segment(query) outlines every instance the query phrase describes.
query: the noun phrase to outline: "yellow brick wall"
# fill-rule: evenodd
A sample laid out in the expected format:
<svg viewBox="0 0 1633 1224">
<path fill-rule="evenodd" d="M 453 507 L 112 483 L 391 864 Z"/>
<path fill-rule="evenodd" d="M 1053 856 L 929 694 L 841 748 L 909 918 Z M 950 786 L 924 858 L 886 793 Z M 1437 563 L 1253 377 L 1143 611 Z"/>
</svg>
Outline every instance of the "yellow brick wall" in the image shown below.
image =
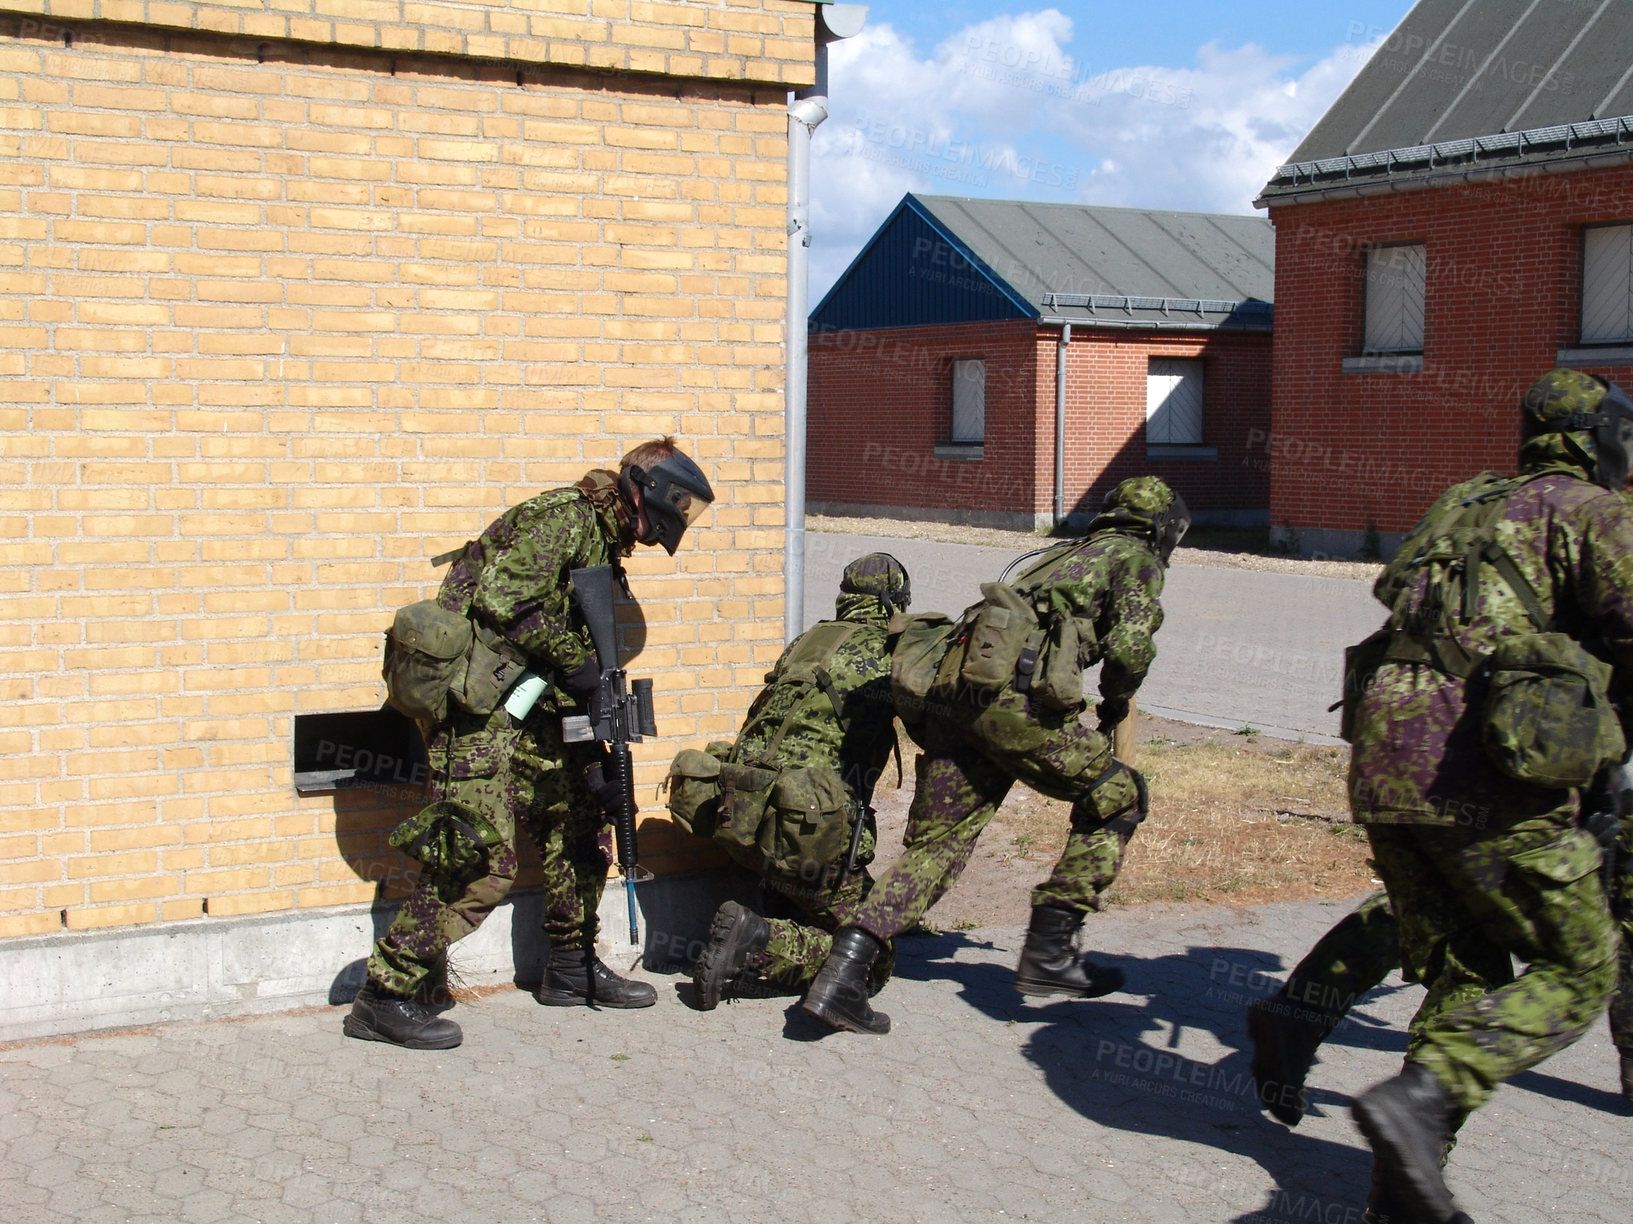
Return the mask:
<svg viewBox="0 0 1633 1224">
<path fill-rule="evenodd" d="M 780 645 L 785 86 L 755 83 L 772 33 L 748 36 L 732 73 L 716 64 L 682 78 L 370 51 L 395 30 L 495 32 L 504 18 L 561 19 L 584 47 L 634 57 L 624 24 L 683 33 L 688 48 L 730 19 L 758 17 L 804 39 L 777 62 L 790 79 L 810 69 L 810 4 L 790 2 L 423 4 L 312 0 L 201 4 L 42 1 L 0 4 L 0 935 L 365 901 L 401 890 L 408 864 L 384 847 L 382 831 L 418 804 L 411 792 L 296 797 L 290 767 L 294 715 L 378 707 L 378 638 L 394 607 L 432 593 L 439 575 L 427 559 L 471 537 L 506 506 L 607 463 L 649 436 L 674 432 L 711 475 L 721 499 L 675 558 L 642 548 L 629 568 L 650 632 L 631 673 L 655 678 L 661 739 L 638 750 L 644 814 L 663 810 L 654 788 L 675 748 L 730 731 Z M 694 861 L 673 832 L 644 829 L 643 860 L 662 870 Z M 239 38 L 270 18 L 327 20 L 328 36 Z M 340 19 L 370 13 L 374 43 Z"/>
</svg>

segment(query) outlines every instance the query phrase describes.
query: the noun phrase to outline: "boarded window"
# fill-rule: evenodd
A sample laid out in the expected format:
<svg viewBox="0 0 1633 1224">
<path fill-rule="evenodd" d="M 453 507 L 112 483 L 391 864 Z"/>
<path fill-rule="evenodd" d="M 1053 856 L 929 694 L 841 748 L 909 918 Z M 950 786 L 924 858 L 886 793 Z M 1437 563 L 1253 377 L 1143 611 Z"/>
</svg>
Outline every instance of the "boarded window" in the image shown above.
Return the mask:
<svg viewBox="0 0 1633 1224">
<path fill-rule="evenodd" d="M 1424 344 L 1425 248 L 1422 244 L 1375 247 L 1367 252 L 1364 352 L 1368 354 L 1399 353 L 1422 353 Z"/>
<path fill-rule="evenodd" d="M 1147 445 L 1202 445 L 1204 440 L 1204 394 L 1203 361 L 1191 359 L 1150 358 L 1148 369 L 1147 390 Z"/>
<path fill-rule="evenodd" d="M 951 442 L 956 443 L 982 443 L 984 439 L 984 408 L 985 374 L 984 359 L 966 359 L 953 362 L 953 392 Z"/>
<path fill-rule="evenodd" d="M 1583 344 L 1622 343 L 1633 339 L 1633 225 L 1593 226 L 1584 230 L 1581 338 Z"/>
</svg>

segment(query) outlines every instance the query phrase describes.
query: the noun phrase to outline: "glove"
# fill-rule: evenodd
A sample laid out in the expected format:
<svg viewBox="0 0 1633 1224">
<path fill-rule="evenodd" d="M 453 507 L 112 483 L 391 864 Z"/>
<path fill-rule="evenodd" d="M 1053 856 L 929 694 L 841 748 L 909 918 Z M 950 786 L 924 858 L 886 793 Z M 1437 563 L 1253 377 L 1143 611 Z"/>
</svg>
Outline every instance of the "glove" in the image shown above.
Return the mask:
<svg viewBox="0 0 1633 1224">
<path fill-rule="evenodd" d="M 560 676 L 560 684 L 576 699 L 587 706 L 588 717 L 592 726 L 599 724 L 603 716 L 602 702 L 601 667 L 597 654 L 592 650 L 582 665 L 574 671 Z"/>
<path fill-rule="evenodd" d="M 1098 722 L 1098 729 L 1101 734 L 1109 737 L 1118 725 L 1126 719 L 1131 707 L 1131 699 L 1126 696 L 1111 698 L 1102 698 L 1097 708 Z"/>
<path fill-rule="evenodd" d="M 586 770 L 585 779 L 587 787 L 607 822 L 613 821 L 622 809 L 625 796 L 619 786 L 607 780 L 601 764 L 597 763 Z"/>
</svg>

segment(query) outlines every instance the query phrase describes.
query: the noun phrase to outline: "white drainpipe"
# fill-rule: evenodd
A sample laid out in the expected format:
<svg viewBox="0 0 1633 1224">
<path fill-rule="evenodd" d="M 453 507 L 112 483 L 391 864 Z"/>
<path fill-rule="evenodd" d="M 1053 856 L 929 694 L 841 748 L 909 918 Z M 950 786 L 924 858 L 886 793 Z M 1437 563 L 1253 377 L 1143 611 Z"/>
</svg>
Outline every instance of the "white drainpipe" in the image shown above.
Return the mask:
<svg viewBox="0 0 1633 1224">
<path fill-rule="evenodd" d="M 1068 353 L 1071 340 L 1071 323 L 1063 321 L 1057 346 L 1054 445 L 1054 497 L 1053 512 L 1054 526 L 1058 528 L 1065 520 L 1065 462 L 1066 396 Z"/>
<path fill-rule="evenodd" d="M 803 632 L 805 533 L 805 477 L 807 429 L 807 358 L 810 173 L 810 141 L 815 128 L 827 117 L 828 43 L 860 33 L 868 12 L 867 6 L 850 4 L 818 4 L 814 84 L 791 98 L 788 108 L 788 261 L 786 323 L 785 437 L 786 443 L 785 642 Z"/>
</svg>

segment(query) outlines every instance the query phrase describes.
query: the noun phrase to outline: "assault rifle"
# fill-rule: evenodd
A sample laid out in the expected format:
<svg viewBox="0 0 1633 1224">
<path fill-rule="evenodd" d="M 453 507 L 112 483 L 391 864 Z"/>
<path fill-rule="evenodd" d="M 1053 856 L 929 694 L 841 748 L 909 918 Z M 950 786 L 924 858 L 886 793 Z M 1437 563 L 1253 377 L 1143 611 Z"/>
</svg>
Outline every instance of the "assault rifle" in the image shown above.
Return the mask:
<svg viewBox="0 0 1633 1224">
<path fill-rule="evenodd" d="M 602 667 L 598 690 L 590 702 L 591 715 L 575 715 L 562 718 L 563 741 L 570 743 L 598 741 L 609 746 L 602 768 L 607 783 L 619 796 L 609 815 L 614 827 L 617 859 L 626 892 L 631 943 L 639 943 L 635 890 L 638 860 L 635 799 L 630 744 L 656 734 L 650 679 L 628 681 L 625 670 L 619 667 L 614 611 L 616 590 L 621 585 L 627 598 L 629 591 L 620 566 L 606 565 L 576 569 L 570 572 L 571 596 L 587 627 Z"/>
</svg>

